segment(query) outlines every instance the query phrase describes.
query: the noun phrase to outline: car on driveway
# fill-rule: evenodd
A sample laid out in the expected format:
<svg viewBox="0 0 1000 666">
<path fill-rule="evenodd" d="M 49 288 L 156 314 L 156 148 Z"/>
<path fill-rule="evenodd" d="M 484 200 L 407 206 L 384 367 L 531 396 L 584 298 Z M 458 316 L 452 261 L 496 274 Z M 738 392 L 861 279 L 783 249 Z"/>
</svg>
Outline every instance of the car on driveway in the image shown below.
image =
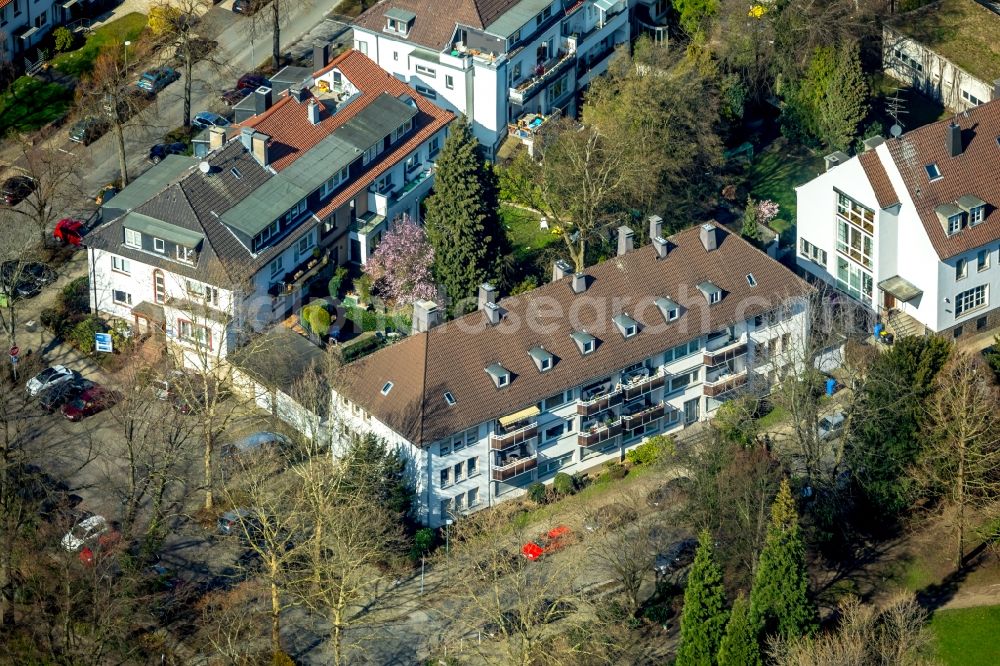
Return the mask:
<svg viewBox="0 0 1000 666">
<path fill-rule="evenodd" d="M 697 539 L 691 538 L 687 538 L 673 544 L 662 553 L 656 555 L 654 563 L 654 570 L 657 575 L 665 575 L 669 573 L 679 571 L 693 562 L 698 543 Z"/>
<path fill-rule="evenodd" d="M 61 409 L 62 415 L 67 419 L 75 422 L 87 417 L 105 410 L 120 401 L 122 396 L 117 392 L 95 384 L 64 404 Z"/>
<path fill-rule="evenodd" d="M 2 283 L 4 293 L 11 297 L 30 298 L 40 293 L 41 289 L 55 280 L 56 276 L 55 272 L 45 264 L 38 262 L 24 262 L 13 260 L 2 263 L 0 267 L 0 283 Z"/>
<path fill-rule="evenodd" d="M 160 67 L 148 71 L 142 74 L 137 84 L 137 87 L 148 92 L 154 93 L 158 92 L 174 81 L 180 79 L 180 74 L 170 67 Z"/>
<path fill-rule="evenodd" d="M 5 180 L 2 187 L 2 194 L 5 205 L 14 206 L 22 201 L 36 189 L 36 184 L 33 178 L 26 175 L 15 175 Z"/>
<path fill-rule="evenodd" d="M 522 547 L 522 555 L 529 560 L 535 561 L 546 555 L 550 554 L 568 545 L 572 537 L 572 533 L 569 527 L 561 525 L 550 530 L 543 536 L 533 541 L 529 542 Z"/>
<path fill-rule="evenodd" d="M 76 376 L 73 371 L 61 365 L 57 365 L 45 369 L 27 382 L 26 387 L 27 392 L 30 397 L 35 397 L 41 392 L 59 384 L 67 382 Z"/>
<path fill-rule="evenodd" d="M 70 530 L 62 539 L 61 544 L 67 551 L 74 552 L 78 551 L 83 546 L 97 539 L 103 534 L 110 530 L 110 526 L 107 520 L 103 516 L 97 515 L 90 515 L 85 517 Z"/>
<path fill-rule="evenodd" d="M 84 232 L 84 225 L 82 221 L 70 218 L 62 218 L 56 225 L 53 232 L 53 238 L 65 244 L 79 247 L 82 243 L 82 239 Z"/>
<path fill-rule="evenodd" d="M 60 408 L 65 404 L 96 385 L 93 381 L 80 377 L 75 377 L 69 381 L 55 385 L 46 390 L 40 395 L 39 402 L 40 406 L 46 411 L 51 413 Z"/>
<path fill-rule="evenodd" d="M 91 117 L 87 117 L 80 120 L 72 126 L 69 135 L 71 141 L 84 145 L 88 145 L 104 134 L 108 127 L 108 122 L 105 118 Z"/>
<path fill-rule="evenodd" d="M 192 125 L 199 129 L 207 129 L 211 127 L 228 127 L 230 124 L 226 118 L 218 114 L 210 112 L 199 112 L 192 120 Z"/>
<path fill-rule="evenodd" d="M 817 432 L 819 439 L 823 441 L 838 438 L 843 430 L 846 421 L 846 417 L 843 411 L 837 411 L 832 414 L 822 417 L 817 424 Z"/>
<path fill-rule="evenodd" d="M 151 147 L 147 159 L 154 164 L 156 164 L 163 160 L 167 155 L 182 155 L 186 152 L 188 148 L 187 144 L 180 142 L 164 143 L 157 144 Z"/>
<path fill-rule="evenodd" d="M 262 75 L 250 72 L 248 72 L 241 76 L 236 83 L 236 89 L 240 90 L 247 89 L 252 91 L 260 87 L 270 87 L 271 84 L 269 80 Z"/>
<path fill-rule="evenodd" d="M 224 445 L 221 450 L 223 457 L 231 457 L 255 454 L 264 451 L 289 446 L 290 442 L 285 436 L 277 433 L 261 431 Z"/>
</svg>

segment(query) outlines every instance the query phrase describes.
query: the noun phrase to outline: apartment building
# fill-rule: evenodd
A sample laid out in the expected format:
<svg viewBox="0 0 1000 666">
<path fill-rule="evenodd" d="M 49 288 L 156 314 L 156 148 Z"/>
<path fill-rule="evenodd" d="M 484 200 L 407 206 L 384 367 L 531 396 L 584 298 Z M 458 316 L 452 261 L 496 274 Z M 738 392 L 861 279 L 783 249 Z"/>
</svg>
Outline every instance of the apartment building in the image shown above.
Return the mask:
<svg viewBox="0 0 1000 666">
<path fill-rule="evenodd" d="M 950 119 L 927 125 L 896 138 L 868 140 L 866 152 L 851 158 L 841 152 L 827 157 L 828 171 L 797 189 L 797 263 L 804 271 L 828 283 L 880 314 L 897 335 L 936 333 L 958 338 L 1000 326 L 1000 308 L 995 301 L 1000 290 L 1000 183 L 1000 101 L 980 105 Z"/>
<path fill-rule="evenodd" d="M 36 59 L 34 49 L 49 32 L 59 25 L 66 24 L 100 10 L 106 0 L 0 0 L 0 61 L 16 62 L 20 58 L 30 56 L 32 60 Z"/>
<path fill-rule="evenodd" d="M 393 218 L 405 212 L 419 219 L 419 202 L 433 183 L 433 161 L 454 115 L 422 98 L 413 89 L 386 74 L 364 55 L 350 50 L 317 73 L 312 89 L 298 86 L 276 100 L 268 87 L 254 91 L 260 112 L 232 130 L 212 129 L 208 154 L 199 159 L 172 155 L 145 173 L 103 208 L 103 223 L 88 237 L 93 311 L 131 323 L 139 332 L 160 332 L 179 347 L 187 364 L 224 357 L 240 340 L 241 331 L 260 328 L 291 315 L 302 304 L 312 281 L 325 279 L 335 266 L 348 261 L 363 262 Z"/>
<path fill-rule="evenodd" d="M 573 473 L 616 459 L 654 433 L 672 433 L 713 414 L 725 400 L 744 391 L 765 392 L 781 371 L 797 371 L 808 327 L 810 287 L 777 261 L 711 222 L 663 239 L 659 217 L 650 219 L 651 245 L 633 250 L 632 230 L 619 228 L 619 255 L 577 274 L 564 261 L 555 263 L 552 282 L 530 292 L 499 300 L 489 284 L 480 289 L 478 311 L 441 324 L 435 304 L 422 301 L 415 306 L 414 335 L 343 367 L 334 380 L 333 404 L 347 430 L 375 433 L 406 452 L 413 477 L 420 520 L 436 527 L 446 519 L 518 496 L 534 481 L 550 482 L 558 471 Z"/>
<path fill-rule="evenodd" d="M 628 0 L 461 0 L 451 3 L 446 12 L 436 0 L 381 0 L 356 19 L 354 30 L 354 48 L 368 54 L 379 66 L 445 108 L 469 117 L 475 134 L 491 160 L 508 133 L 530 143 L 545 123 L 565 113 L 575 114 L 578 92 L 606 69 L 616 46 L 630 41 Z"/>
</svg>

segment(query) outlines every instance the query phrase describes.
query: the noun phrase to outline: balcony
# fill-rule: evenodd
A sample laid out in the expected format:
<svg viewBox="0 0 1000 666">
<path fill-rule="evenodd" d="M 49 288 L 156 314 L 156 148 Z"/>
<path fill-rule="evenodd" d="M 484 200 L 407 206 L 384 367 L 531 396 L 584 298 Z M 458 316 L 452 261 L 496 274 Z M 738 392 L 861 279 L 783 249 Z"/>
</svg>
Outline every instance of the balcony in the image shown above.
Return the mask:
<svg viewBox="0 0 1000 666">
<path fill-rule="evenodd" d="M 434 172 L 434 165 L 418 165 L 418 167 L 406 173 L 408 179 L 404 184 L 402 188 L 394 191 L 391 196 L 389 204 L 392 205 L 401 201 L 428 179 Z M 416 174 L 412 178 L 410 174 Z"/>
<path fill-rule="evenodd" d="M 599 445 L 608 441 L 621 434 L 623 428 L 621 419 L 616 419 L 599 426 L 594 424 L 587 432 L 581 432 L 578 436 L 578 445 L 588 447 Z"/>
<path fill-rule="evenodd" d="M 664 372 L 660 370 L 654 373 L 647 368 L 640 368 L 623 374 L 620 386 L 623 392 L 626 401 L 648 394 L 655 390 L 663 387 L 665 382 L 666 376 Z"/>
<path fill-rule="evenodd" d="M 748 371 L 745 369 L 737 372 L 732 372 L 720 373 L 713 379 L 705 381 L 703 388 L 703 394 L 708 397 L 718 397 L 746 385 L 748 378 Z"/>
<path fill-rule="evenodd" d="M 496 432 L 489 435 L 491 449 L 499 451 L 505 450 L 516 446 L 520 446 L 532 443 L 537 438 L 538 432 L 538 423 L 533 418 L 528 421 L 520 421 L 516 423 L 511 423 L 506 429 L 499 425 Z"/>
<path fill-rule="evenodd" d="M 276 296 L 291 293 L 297 288 L 303 285 L 322 270 L 327 264 L 329 260 L 329 250 L 316 248 L 310 256 L 292 270 L 285 274 L 281 280 L 271 285 L 271 295 Z"/>
<path fill-rule="evenodd" d="M 643 402 L 638 402 L 631 405 L 627 405 L 623 408 L 622 417 L 623 428 L 631 430 L 656 420 L 662 417 L 664 413 L 664 404 L 662 401 L 657 403 Z"/>
<path fill-rule="evenodd" d="M 575 61 L 575 53 L 562 51 L 556 57 L 536 66 L 532 75 L 521 82 L 516 86 L 509 89 L 510 101 L 515 104 L 522 104 L 543 88 L 549 82 L 554 80 L 571 66 Z"/>
<path fill-rule="evenodd" d="M 530 448 L 525 446 L 516 451 L 505 455 L 497 454 L 494 459 L 491 468 L 491 476 L 493 481 L 506 481 L 536 468 L 538 462 L 537 453 Z"/>
<path fill-rule="evenodd" d="M 703 363 L 708 366 L 714 366 L 726 363 L 730 363 L 743 356 L 748 352 L 748 343 L 737 340 L 728 345 L 713 351 L 706 351 L 703 356 Z"/>
<path fill-rule="evenodd" d="M 554 109 L 550 114 L 546 115 L 535 113 L 527 113 L 522 115 L 513 123 L 508 123 L 508 135 L 519 138 L 524 142 L 530 142 L 549 125 L 553 123 L 561 117 L 562 113 L 562 109 Z"/>
</svg>

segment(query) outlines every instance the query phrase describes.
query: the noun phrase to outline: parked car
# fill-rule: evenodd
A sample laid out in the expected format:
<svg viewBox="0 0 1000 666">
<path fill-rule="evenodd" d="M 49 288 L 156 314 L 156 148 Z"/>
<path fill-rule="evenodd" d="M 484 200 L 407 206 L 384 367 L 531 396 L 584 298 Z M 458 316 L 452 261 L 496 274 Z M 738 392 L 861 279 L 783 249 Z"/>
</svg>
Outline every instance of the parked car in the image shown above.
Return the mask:
<svg viewBox="0 0 1000 666">
<path fill-rule="evenodd" d="M 234 106 L 252 93 L 254 89 L 249 87 L 244 88 L 236 88 L 231 90 L 227 90 L 221 93 L 220 100 L 228 106 Z"/>
<path fill-rule="evenodd" d="M 61 365 L 57 365 L 45 369 L 27 382 L 26 387 L 27 392 L 30 397 L 35 397 L 43 391 L 59 384 L 67 382 L 74 378 L 75 374 L 73 371 Z"/>
<path fill-rule="evenodd" d="M 192 120 L 192 125 L 199 129 L 206 129 L 212 127 L 228 127 L 230 123 L 226 118 L 218 114 L 210 112 L 199 112 Z"/>
<path fill-rule="evenodd" d="M 12 260 L 0 264 L 0 281 L 6 294 L 11 297 L 24 298 L 30 298 L 40 293 L 42 288 L 56 279 L 55 272 L 46 265 L 39 262 L 23 262 Z"/>
<path fill-rule="evenodd" d="M 85 517 L 72 528 L 62 539 L 61 544 L 67 551 L 74 552 L 78 551 L 81 547 L 97 539 L 103 534 L 110 530 L 110 526 L 107 520 L 103 516 L 97 515 L 85 515 Z"/>
<path fill-rule="evenodd" d="M 137 87 L 148 92 L 154 93 L 158 92 L 174 81 L 180 79 L 180 74 L 170 67 L 159 67 L 143 73 L 138 82 Z"/>
<path fill-rule="evenodd" d="M 69 381 L 55 385 L 42 393 L 39 400 L 40 406 L 46 411 L 51 413 L 60 408 L 65 404 L 96 385 L 95 383 L 82 377 L 75 377 Z"/>
<path fill-rule="evenodd" d="M 108 122 L 105 118 L 91 117 L 84 118 L 73 125 L 70 131 L 69 136 L 70 140 L 84 145 L 88 145 L 100 137 L 108 129 Z"/>
<path fill-rule="evenodd" d="M 154 164 L 156 164 L 163 160 L 167 155 L 182 155 L 187 152 L 188 146 L 182 142 L 175 142 L 173 143 L 163 143 L 157 144 L 151 147 L 147 159 Z"/>
<path fill-rule="evenodd" d="M 217 533 L 227 536 L 237 534 L 243 534 L 244 530 L 244 525 L 254 521 L 254 512 L 246 508 L 240 508 L 224 512 L 219 518 L 217 522 Z"/>
<path fill-rule="evenodd" d="M 13 206 L 19 203 L 32 193 L 36 188 L 36 184 L 33 178 L 26 175 L 15 175 L 5 180 L 2 187 L 2 194 L 5 205 Z"/>
<path fill-rule="evenodd" d="M 234 0 L 232 7 L 232 12 L 250 16 L 258 10 L 265 0 Z"/>
<path fill-rule="evenodd" d="M 594 511 L 586 520 L 584 524 L 585 529 L 592 532 L 604 529 L 609 530 L 617 529 L 627 523 L 633 521 L 637 518 L 637 513 L 634 509 L 623 504 L 615 503 L 603 506 Z"/>
<path fill-rule="evenodd" d="M 67 419 L 75 422 L 87 417 L 105 410 L 120 401 L 122 396 L 117 392 L 98 385 L 94 385 L 63 405 L 61 409 L 62 415 Z"/>
<path fill-rule="evenodd" d="M 224 445 L 221 450 L 223 457 L 232 457 L 259 453 L 265 450 L 289 446 L 291 442 L 284 436 L 277 433 L 263 431 L 255 433 L 231 443 Z"/>
<path fill-rule="evenodd" d="M 247 89 L 251 91 L 263 86 L 266 87 L 270 87 L 271 83 L 267 78 L 262 75 L 253 72 L 249 72 L 242 75 L 238 80 L 236 86 L 237 91 Z"/>
<path fill-rule="evenodd" d="M 844 427 L 846 421 L 846 417 L 844 411 L 838 411 L 820 419 L 817 426 L 818 435 L 819 439 L 824 441 L 839 437 Z"/>
<path fill-rule="evenodd" d="M 659 575 L 663 575 L 680 570 L 689 565 L 693 562 L 698 543 L 697 539 L 689 538 L 674 543 L 665 551 L 657 555 L 654 562 L 654 571 Z"/>
<path fill-rule="evenodd" d="M 68 245 L 79 247 L 82 243 L 82 239 L 84 232 L 84 225 L 82 221 L 69 218 L 62 218 L 56 225 L 53 232 L 54 239 Z"/>
<path fill-rule="evenodd" d="M 558 550 L 567 545 L 572 537 L 572 531 L 566 526 L 559 526 L 549 531 L 542 537 L 533 541 L 529 542 L 522 547 L 522 555 L 529 560 L 534 561 L 542 557 Z"/>
</svg>

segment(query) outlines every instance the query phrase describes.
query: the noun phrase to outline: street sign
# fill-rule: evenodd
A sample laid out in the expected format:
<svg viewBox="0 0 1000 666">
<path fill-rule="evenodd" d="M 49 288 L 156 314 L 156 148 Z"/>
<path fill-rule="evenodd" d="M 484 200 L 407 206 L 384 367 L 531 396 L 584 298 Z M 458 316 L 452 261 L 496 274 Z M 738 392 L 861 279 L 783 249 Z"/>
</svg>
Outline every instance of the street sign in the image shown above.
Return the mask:
<svg viewBox="0 0 1000 666">
<path fill-rule="evenodd" d="M 113 347 L 111 335 L 108 333 L 95 333 L 95 350 L 99 352 L 113 352 Z"/>
<path fill-rule="evenodd" d="M 18 346 L 12 346 L 9 350 L 9 355 L 13 357 L 15 357 L 19 355 L 19 351 L 20 351 Z"/>
</svg>

